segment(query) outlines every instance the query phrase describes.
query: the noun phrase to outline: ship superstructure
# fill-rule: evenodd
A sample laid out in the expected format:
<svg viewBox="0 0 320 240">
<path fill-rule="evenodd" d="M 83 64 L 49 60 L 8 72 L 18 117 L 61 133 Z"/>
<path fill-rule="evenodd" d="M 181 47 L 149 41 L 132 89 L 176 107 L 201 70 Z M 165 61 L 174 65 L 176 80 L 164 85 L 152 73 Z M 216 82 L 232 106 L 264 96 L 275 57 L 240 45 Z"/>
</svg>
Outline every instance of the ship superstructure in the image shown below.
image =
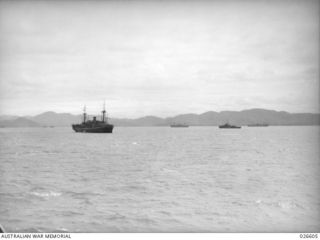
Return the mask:
<svg viewBox="0 0 320 240">
<path fill-rule="evenodd" d="M 88 116 L 86 112 L 86 106 L 84 107 L 83 112 L 83 120 L 81 124 L 72 124 L 72 127 L 75 132 L 79 132 L 96 133 L 112 133 L 114 127 L 113 125 L 108 123 L 108 117 L 106 116 L 105 103 L 104 103 L 102 112 L 101 121 L 97 120 L 98 119 L 94 116 L 92 120 L 88 120 Z"/>
</svg>

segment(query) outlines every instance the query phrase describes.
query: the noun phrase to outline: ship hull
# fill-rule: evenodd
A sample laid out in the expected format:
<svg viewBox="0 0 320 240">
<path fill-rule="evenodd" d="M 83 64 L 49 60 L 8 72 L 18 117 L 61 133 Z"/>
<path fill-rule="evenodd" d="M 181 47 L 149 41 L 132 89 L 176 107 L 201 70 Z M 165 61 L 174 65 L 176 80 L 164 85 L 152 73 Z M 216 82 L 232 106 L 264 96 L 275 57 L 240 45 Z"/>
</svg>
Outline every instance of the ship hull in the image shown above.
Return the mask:
<svg viewBox="0 0 320 240">
<path fill-rule="evenodd" d="M 219 128 L 226 129 L 239 129 L 242 128 L 237 126 L 227 127 L 223 126 L 219 126 Z"/>
<path fill-rule="evenodd" d="M 250 124 L 252 125 L 248 125 L 248 127 L 267 127 L 270 125 L 264 124 Z"/>
<path fill-rule="evenodd" d="M 104 126 L 94 127 L 85 127 L 80 125 L 74 124 L 76 125 L 72 125 L 73 130 L 76 132 L 93 133 L 112 133 L 113 129 L 114 126 L 110 124 Z"/>
</svg>

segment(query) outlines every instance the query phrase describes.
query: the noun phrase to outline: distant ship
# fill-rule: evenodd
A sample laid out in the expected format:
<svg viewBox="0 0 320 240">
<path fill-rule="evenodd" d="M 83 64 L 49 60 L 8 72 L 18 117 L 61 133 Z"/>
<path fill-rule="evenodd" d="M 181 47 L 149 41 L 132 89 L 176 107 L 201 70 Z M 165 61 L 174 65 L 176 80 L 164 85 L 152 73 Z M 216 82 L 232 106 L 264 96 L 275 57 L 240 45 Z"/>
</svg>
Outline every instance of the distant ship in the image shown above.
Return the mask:
<svg viewBox="0 0 320 240">
<path fill-rule="evenodd" d="M 186 128 L 190 126 L 186 124 L 181 124 L 173 123 L 175 124 L 171 124 L 170 127 L 175 128 Z"/>
<path fill-rule="evenodd" d="M 236 129 L 242 128 L 240 127 L 242 126 L 229 125 L 231 124 L 227 123 L 223 125 L 219 125 L 219 128 Z"/>
<path fill-rule="evenodd" d="M 114 125 L 108 123 L 108 120 L 105 115 L 106 111 L 105 110 L 105 103 L 103 109 L 102 114 L 102 120 L 100 121 L 95 118 L 97 117 L 93 117 L 93 120 L 87 120 L 86 108 L 84 106 L 83 121 L 81 124 L 72 124 L 72 127 L 75 132 L 79 132 L 96 133 L 112 133 Z"/>
<path fill-rule="evenodd" d="M 267 127 L 270 125 L 263 123 L 265 124 L 261 124 L 257 123 L 258 124 L 249 124 L 248 127 Z"/>
</svg>

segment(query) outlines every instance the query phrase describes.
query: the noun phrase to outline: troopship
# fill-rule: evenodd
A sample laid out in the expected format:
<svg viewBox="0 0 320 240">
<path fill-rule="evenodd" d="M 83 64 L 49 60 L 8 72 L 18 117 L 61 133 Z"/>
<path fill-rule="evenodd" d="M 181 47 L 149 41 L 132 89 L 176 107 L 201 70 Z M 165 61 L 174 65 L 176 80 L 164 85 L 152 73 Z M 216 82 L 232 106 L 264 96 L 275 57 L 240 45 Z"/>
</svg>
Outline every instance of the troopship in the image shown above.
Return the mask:
<svg viewBox="0 0 320 240">
<path fill-rule="evenodd" d="M 178 123 L 174 123 L 170 125 L 170 127 L 175 128 L 186 128 L 190 126 L 188 125 L 184 123 L 185 124 Z"/>
<path fill-rule="evenodd" d="M 241 127 L 242 126 L 229 125 L 231 124 L 227 123 L 223 125 L 218 126 L 220 127 L 219 128 L 234 129 L 240 129 Z"/>
<path fill-rule="evenodd" d="M 269 125 L 265 123 L 259 123 L 255 124 L 249 124 L 248 127 L 268 127 Z"/>
<path fill-rule="evenodd" d="M 96 117 L 93 117 L 93 120 L 87 120 L 86 108 L 84 106 L 83 121 L 81 124 L 72 124 L 72 127 L 75 132 L 79 132 L 96 133 L 112 133 L 114 125 L 108 123 L 108 118 L 106 117 L 105 104 L 104 104 L 102 113 L 102 117 L 101 121 L 97 120 Z"/>
</svg>

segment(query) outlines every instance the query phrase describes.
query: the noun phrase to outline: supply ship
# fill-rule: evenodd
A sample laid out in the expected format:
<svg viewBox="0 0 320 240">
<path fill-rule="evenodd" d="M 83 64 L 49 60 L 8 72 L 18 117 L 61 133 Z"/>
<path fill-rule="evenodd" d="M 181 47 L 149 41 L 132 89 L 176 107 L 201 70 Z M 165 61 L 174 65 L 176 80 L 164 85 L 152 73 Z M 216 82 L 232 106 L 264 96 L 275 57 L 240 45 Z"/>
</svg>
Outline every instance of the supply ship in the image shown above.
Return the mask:
<svg viewBox="0 0 320 240">
<path fill-rule="evenodd" d="M 108 119 L 106 116 L 105 105 L 104 103 L 102 114 L 101 121 L 97 120 L 95 116 L 94 115 L 93 120 L 87 120 L 86 107 L 84 107 L 83 120 L 81 124 L 72 124 L 72 127 L 75 132 L 97 133 L 112 133 L 114 127 L 113 125 L 108 123 Z"/>
<path fill-rule="evenodd" d="M 184 123 L 183 124 L 181 123 L 174 123 L 170 125 L 170 127 L 175 128 L 186 128 L 190 126 Z"/>
<path fill-rule="evenodd" d="M 229 125 L 231 124 L 227 123 L 223 125 L 218 126 L 220 127 L 218 128 L 229 129 L 240 129 L 241 127 L 242 126 Z"/>
<path fill-rule="evenodd" d="M 268 127 L 269 125 L 265 123 L 259 123 L 255 124 L 249 124 L 248 127 Z"/>
</svg>

